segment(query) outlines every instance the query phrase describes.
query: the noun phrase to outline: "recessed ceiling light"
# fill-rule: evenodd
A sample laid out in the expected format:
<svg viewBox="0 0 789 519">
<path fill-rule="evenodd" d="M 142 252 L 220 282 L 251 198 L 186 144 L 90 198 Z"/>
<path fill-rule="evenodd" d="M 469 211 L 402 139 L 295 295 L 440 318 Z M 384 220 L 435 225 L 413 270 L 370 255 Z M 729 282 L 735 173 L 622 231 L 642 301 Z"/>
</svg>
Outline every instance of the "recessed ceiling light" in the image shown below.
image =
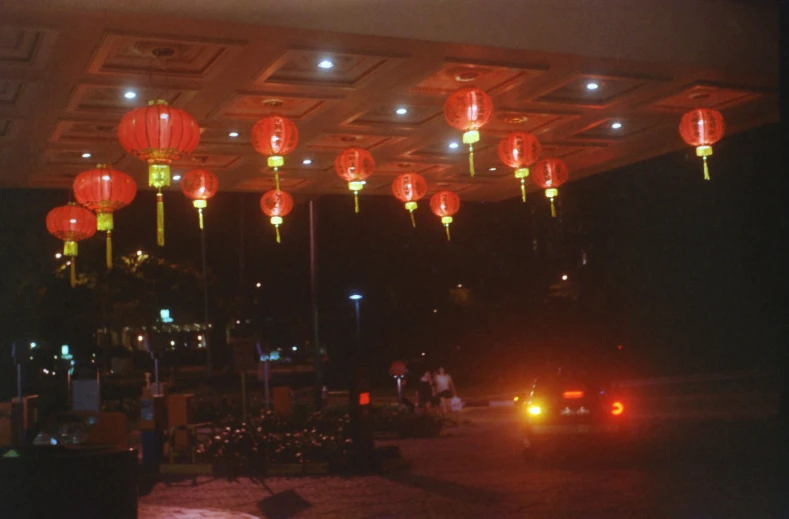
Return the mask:
<svg viewBox="0 0 789 519">
<path fill-rule="evenodd" d="M 174 181 L 178 181 L 182 178 L 181 175 L 174 175 L 173 178 Z"/>
<path fill-rule="evenodd" d="M 599 84 L 595 82 L 590 82 L 586 84 L 586 88 L 589 90 L 596 90 L 599 88 Z"/>
<path fill-rule="evenodd" d="M 318 63 L 318 67 L 324 69 L 328 69 L 333 68 L 334 64 L 330 60 L 324 59 Z"/>
<path fill-rule="evenodd" d="M 498 169 L 495 167 L 491 167 L 490 166 L 489 171 L 495 171 Z"/>
<path fill-rule="evenodd" d="M 450 142 L 448 146 L 452 149 L 455 149 L 459 147 L 459 144 L 456 142 Z"/>
<path fill-rule="evenodd" d="M 407 114 L 408 110 L 406 108 L 402 107 L 396 109 L 395 113 L 399 115 L 403 115 Z"/>
<path fill-rule="evenodd" d="M 622 127 L 622 123 L 620 122 L 614 122 L 611 126 L 611 128 L 617 130 L 615 129 L 619 129 Z"/>
<path fill-rule="evenodd" d="M 312 160 L 308 158 L 306 159 L 304 159 L 302 163 L 305 165 L 310 165 L 312 162 Z"/>
<path fill-rule="evenodd" d="M 89 158 L 91 157 L 91 153 L 87 152 L 86 152 L 81 155 L 83 159 L 84 158 Z"/>
<path fill-rule="evenodd" d="M 132 99 L 136 98 L 137 94 L 135 92 L 131 91 L 128 91 L 124 93 L 124 97 L 127 99 Z"/>
<path fill-rule="evenodd" d="M 234 131 L 231 132 L 227 135 L 232 138 L 235 138 L 239 136 L 239 133 Z"/>
</svg>

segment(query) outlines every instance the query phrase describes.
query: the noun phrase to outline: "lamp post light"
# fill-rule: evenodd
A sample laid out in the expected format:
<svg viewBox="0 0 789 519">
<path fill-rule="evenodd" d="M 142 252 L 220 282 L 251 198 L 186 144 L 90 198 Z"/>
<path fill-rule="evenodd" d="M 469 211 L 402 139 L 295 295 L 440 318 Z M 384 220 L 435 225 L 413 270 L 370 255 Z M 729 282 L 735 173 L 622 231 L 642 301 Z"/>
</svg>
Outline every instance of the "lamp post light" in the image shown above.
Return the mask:
<svg viewBox="0 0 789 519">
<path fill-rule="evenodd" d="M 349 295 L 349 300 L 353 302 L 355 311 L 357 348 L 355 354 L 351 356 L 354 360 L 352 368 L 353 376 L 350 387 L 349 395 L 350 413 L 352 434 L 355 453 L 355 465 L 362 470 L 369 470 L 372 459 L 373 445 L 371 416 L 370 414 L 371 398 L 369 385 L 366 379 L 366 362 L 362 347 L 360 313 L 360 305 L 363 295 L 357 291 L 352 291 Z"/>
<path fill-rule="evenodd" d="M 361 344 L 361 338 L 360 315 L 360 303 L 363 298 L 362 294 L 357 292 L 353 292 L 349 295 L 349 299 L 354 302 L 355 310 L 356 324 L 357 346 L 358 354 L 362 355 L 361 354 L 362 349 Z"/>
</svg>

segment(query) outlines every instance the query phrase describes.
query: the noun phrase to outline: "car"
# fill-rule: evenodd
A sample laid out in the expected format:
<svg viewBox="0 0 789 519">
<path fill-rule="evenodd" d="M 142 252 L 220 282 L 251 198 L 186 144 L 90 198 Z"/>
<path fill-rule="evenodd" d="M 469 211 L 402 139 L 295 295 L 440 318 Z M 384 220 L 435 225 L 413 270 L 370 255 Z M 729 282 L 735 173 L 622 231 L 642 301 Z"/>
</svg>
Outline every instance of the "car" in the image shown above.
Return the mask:
<svg viewBox="0 0 789 519">
<path fill-rule="evenodd" d="M 537 451 L 544 442 L 562 443 L 578 436 L 595 437 L 609 437 L 624 434 L 627 423 L 627 404 L 613 384 L 603 382 L 601 377 L 585 372 L 561 370 L 536 378 L 528 394 L 515 397 L 515 403 L 521 415 L 523 448 L 526 459 L 532 459 Z"/>
</svg>

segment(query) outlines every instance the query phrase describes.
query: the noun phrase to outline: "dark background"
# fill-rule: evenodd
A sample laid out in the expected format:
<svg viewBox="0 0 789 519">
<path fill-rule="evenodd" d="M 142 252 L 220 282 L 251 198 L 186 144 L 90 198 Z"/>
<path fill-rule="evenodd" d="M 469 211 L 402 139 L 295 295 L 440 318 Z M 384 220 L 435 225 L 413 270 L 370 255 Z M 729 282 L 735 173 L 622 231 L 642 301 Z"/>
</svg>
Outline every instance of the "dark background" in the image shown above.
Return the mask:
<svg viewBox="0 0 789 519">
<path fill-rule="evenodd" d="M 720 141 L 710 162 L 711 182 L 703 181 L 701 162 L 690 149 L 573 182 L 559 190 L 560 219 L 552 219 L 543 194 L 533 192 L 525 205 L 517 198 L 497 203 L 464 203 L 452 226 L 452 241 L 447 243 L 442 226 L 423 199 L 416 213 L 417 228 L 412 230 L 406 210 L 392 197 L 361 197 L 361 215 L 354 214 L 352 197 L 325 196 L 318 200 L 318 265 L 321 344 L 331 357 L 330 380 L 341 380 L 345 354 L 353 343 L 353 307 L 347 296 L 351 289 L 361 290 L 363 339 L 381 373 L 395 358 L 449 368 L 462 383 L 515 379 L 534 367 L 582 360 L 630 376 L 771 368 L 778 358 L 785 293 L 778 275 L 785 215 L 775 190 L 782 172 L 778 124 L 769 126 Z M 213 322 L 223 327 L 230 318 L 250 318 L 273 347 L 302 344 L 311 338 L 309 296 L 309 214 L 306 200 L 300 200 L 282 227 L 282 244 L 275 243 L 273 230 L 253 194 L 218 193 L 205 212 Z M 67 191 L 0 190 L 0 266 L 0 312 L 3 380 L 11 380 L 10 341 L 24 337 L 69 337 L 77 350 L 93 348 L 91 329 L 97 310 L 87 288 L 64 290 L 68 280 L 52 276 L 61 243 L 47 234 L 43 221 L 48 210 L 69 200 Z M 154 193 L 143 190 L 129 207 L 115 214 L 115 255 L 141 250 L 181 265 L 201 265 L 196 212 L 179 191 L 166 193 L 167 246 L 156 248 Z M 79 269 L 101 271 L 104 241 L 98 236 L 80 244 Z M 174 303 L 173 318 L 191 318 L 202 305 L 198 291 L 188 291 L 182 309 Z M 71 315 L 94 315 L 81 325 Z M 224 362 L 222 345 L 217 344 L 217 362 Z"/>
</svg>

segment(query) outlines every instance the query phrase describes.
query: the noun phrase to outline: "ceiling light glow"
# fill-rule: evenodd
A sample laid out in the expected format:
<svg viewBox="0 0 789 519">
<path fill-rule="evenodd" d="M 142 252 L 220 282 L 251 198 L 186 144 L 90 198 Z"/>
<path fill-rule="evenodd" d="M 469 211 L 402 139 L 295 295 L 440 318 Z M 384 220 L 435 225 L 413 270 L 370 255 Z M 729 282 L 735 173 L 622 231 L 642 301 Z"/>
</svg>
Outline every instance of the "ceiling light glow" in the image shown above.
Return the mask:
<svg viewBox="0 0 789 519">
<path fill-rule="evenodd" d="M 622 127 L 622 123 L 620 122 L 614 122 L 611 126 L 611 128 L 617 130 L 615 129 L 619 129 Z"/>
<path fill-rule="evenodd" d="M 459 146 L 460 145 L 456 142 L 450 142 L 448 146 L 449 148 L 454 149 L 458 148 Z"/>
<path fill-rule="evenodd" d="M 407 114 L 408 110 L 406 108 L 402 107 L 399 108 L 394 112 L 398 115 L 403 115 Z"/>
<path fill-rule="evenodd" d="M 132 91 L 128 91 L 124 93 L 124 97 L 127 99 L 132 99 L 136 98 L 136 93 Z"/>
<path fill-rule="evenodd" d="M 89 158 L 91 157 L 91 153 L 87 152 L 86 152 L 81 155 L 83 159 L 84 158 Z"/>
<path fill-rule="evenodd" d="M 318 67 L 324 69 L 329 69 L 333 68 L 334 64 L 330 60 L 324 59 L 318 63 Z"/>
<path fill-rule="evenodd" d="M 230 138 L 235 138 L 239 136 L 239 133 L 237 132 L 233 131 L 228 134 Z"/>
<path fill-rule="evenodd" d="M 599 88 L 599 84 L 595 82 L 590 82 L 586 84 L 586 88 L 589 90 L 596 90 Z"/>
<path fill-rule="evenodd" d="M 304 159 L 302 163 L 304 164 L 302 165 L 308 165 L 312 164 L 312 160 L 308 158 L 306 159 Z"/>
</svg>

